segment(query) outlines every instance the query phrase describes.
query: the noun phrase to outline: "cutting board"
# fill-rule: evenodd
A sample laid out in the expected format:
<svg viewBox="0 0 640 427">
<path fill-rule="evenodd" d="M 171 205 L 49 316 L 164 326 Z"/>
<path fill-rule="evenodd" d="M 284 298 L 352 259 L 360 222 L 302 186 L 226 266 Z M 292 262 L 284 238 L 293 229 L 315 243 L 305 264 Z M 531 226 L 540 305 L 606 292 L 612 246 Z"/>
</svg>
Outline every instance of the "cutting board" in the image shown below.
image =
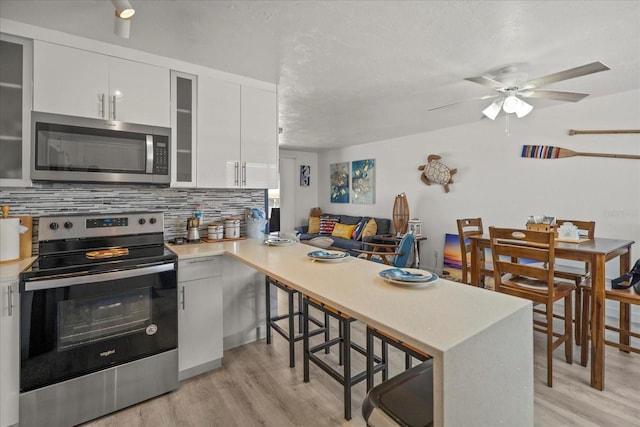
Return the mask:
<svg viewBox="0 0 640 427">
<path fill-rule="evenodd" d="M 28 258 L 32 256 L 32 242 L 33 218 L 30 216 L 20 216 L 20 224 L 23 226 L 28 228 L 28 230 L 21 234 L 19 243 L 20 249 L 20 259 Z"/>
</svg>

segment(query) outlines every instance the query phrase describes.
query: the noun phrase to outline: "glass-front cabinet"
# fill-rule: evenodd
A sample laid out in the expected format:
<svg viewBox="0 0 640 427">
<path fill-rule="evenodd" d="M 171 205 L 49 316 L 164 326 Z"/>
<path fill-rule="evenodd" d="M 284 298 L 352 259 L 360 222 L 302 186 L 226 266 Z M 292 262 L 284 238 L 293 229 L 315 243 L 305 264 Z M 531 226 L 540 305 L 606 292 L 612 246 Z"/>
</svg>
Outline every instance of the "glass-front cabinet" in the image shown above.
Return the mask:
<svg viewBox="0 0 640 427">
<path fill-rule="evenodd" d="M 175 187 L 196 187 L 196 115 L 197 77 L 192 75 L 175 71 L 171 71 L 172 139 L 173 152 L 172 157 L 172 176 L 171 185 Z"/>
<path fill-rule="evenodd" d="M 32 185 L 29 179 L 30 143 L 31 80 L 32 60 L 32 41 L 4 34 L 0 34 L 0 179 L 0 187 L 22 187 Z"/>
</svg>

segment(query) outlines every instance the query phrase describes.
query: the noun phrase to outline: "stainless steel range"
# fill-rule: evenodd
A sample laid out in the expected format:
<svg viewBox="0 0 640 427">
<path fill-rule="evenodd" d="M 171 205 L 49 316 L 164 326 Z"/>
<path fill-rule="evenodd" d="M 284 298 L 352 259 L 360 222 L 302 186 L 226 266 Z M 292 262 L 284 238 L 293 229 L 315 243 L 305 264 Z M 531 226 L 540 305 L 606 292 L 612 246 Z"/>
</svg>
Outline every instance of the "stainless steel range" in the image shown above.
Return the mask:
<svg viewBox="0 0 640 427">
<path fill-rule="evenodd" d="M 177 318 L 177 257 L 163 245 L 163 212 L 139 213 L 40 217 L 39 225 L 39 258 L 32 267 L 20 275 L 20 355 L 20 426 L 65 426 L 78 424 L 172 390 L 178 387 Z"/>
</svg>

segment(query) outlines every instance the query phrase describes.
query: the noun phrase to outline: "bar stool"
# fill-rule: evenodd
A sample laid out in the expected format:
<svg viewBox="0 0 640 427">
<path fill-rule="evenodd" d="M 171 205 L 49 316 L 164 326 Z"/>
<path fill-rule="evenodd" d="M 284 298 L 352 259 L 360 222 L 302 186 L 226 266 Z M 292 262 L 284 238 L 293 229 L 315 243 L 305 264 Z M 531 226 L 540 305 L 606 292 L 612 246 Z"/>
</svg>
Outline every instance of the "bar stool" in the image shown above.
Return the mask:
<svg viewBox="0 0 640 427">
<path fill-rule="evenodd" d="M 371 389 L 367 394 L 362 406 L 362 414 L 367 426 L 373 427 L 404 426 L 433 426 L 433 360 L 429 359 L 421 364 L 401 373 Z"/>
<path fill-rule="evenodd" d="M 349 316 L 308 296 L 304 296 L 303 300 L 304 326 L 304 382 L 309 382 L 309 366 L 311 361 L 319 367 L 342 385 L 344 390 L 344 419 L 351 420 L 351 387 L 367 378 L 367 370 L 352 374 L 351 348 L 366 357 L 367 353 L 365 348 L 351 341 L 351 325 L 356 319 Z M 333 339 L 325 337 L 325 341 L 311 348 L 309 340 L 309 326 L 311 322 L 309 315 L 309 307 L 313 307 L 339 322 L 339 336 Z M 322 351 L 329 354 L 331 346 L 339 344 L 339 365 L 343 366 L 342 373 L 315 354 Z M 326 322 L 324 326 L 328 329 L 330 323 Z M 381 358 L 373 358 L 371 359 L 381 362 Z"/>
<path fill-rule="evenodd" d="M 303 339 L 304 320 L 302 311 L 302 294 L 296 290 L 268 276 L 265 277 L 266 293 L 266 337 L 268 346 L 272 343 L 272 330 L 274 330 L 284 338 L 288 342 L 289 350 L 290 367 L 295 367 L 295 343 Z M 288 311 L 284 314 L 273 316 L 271 314 L 271 284 L 276 288 L 276 297 L 279 289 L 287 294 L 288 302 Z M 324 332 L 326 341 L 329 337 L 328 323 L 328 315 L 325 313 L 324 323 L 311 316 L 308 319 L 319 328 L 309 332 L 310 336 L 315 336 Z M 287 319 L 287 330 L 284 329 L 276 322 Z M 294 309 L 294 299 L 297 295 L 298 301 L 298 309 Z M 298 316 L 298 331 L 296 334 L 295 321 Z"/>
<path fill-rule="evenodd" d="M 374 379 L 375 373 L 381 371 L 383 382 L 388 380 L 389 367 L 388 350 L 389 345 L 405 353 L 405 370 L 412 369 L 412 360 L 414 358 L 422 362 L 431 359 L 431 356 L 400 340 L 374 328 L 367 326 L 367 341 L 366 345 L 367 355 L 367 391 L 371 390 L 374 386 Z M 375 356 L 374 351 L 375 339 L 380 340 L 381 346 L 381 357 Z"/>
</svg>

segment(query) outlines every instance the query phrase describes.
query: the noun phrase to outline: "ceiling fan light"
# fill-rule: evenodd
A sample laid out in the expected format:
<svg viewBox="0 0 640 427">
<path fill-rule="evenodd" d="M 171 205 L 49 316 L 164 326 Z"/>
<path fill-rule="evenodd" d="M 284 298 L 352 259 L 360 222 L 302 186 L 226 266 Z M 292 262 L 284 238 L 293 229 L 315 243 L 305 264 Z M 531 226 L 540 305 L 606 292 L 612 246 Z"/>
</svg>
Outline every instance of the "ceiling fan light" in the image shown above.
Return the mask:
<svg viewBox="0 0 640 427">
<path fill-rule="evenodd" d="M 112 0 L 113 5 L 116 9 L 116 15 L 121 18 L 126 19 L 130 18 L 136 13 L 132 6 L 128 0 Z"/>
<path fill-rule="evenodd" d="M 533 106 L 525 102 L 526 101 L 518 100 L 520 101 L 519 106 L 515 113 L 518 118 L 520 118 L 524 117 L 529 114 L 532 110 Z"/>
<path fill-rule="evenodd" d="M 482 113 L 488 118 L 492 120 L 495 120 L 501 109 L 502 105 L 504 101 L 501 99 L 495 101 L 483 110 Z"/>
<path fill-rule="evenodd" d="M 509 95 L 504 99 L 503 110 L 507 113 L 515 113 L 518 109 L 519 108 L 522 101 L 515 96 L 516 95 Z"/>
</svg>

